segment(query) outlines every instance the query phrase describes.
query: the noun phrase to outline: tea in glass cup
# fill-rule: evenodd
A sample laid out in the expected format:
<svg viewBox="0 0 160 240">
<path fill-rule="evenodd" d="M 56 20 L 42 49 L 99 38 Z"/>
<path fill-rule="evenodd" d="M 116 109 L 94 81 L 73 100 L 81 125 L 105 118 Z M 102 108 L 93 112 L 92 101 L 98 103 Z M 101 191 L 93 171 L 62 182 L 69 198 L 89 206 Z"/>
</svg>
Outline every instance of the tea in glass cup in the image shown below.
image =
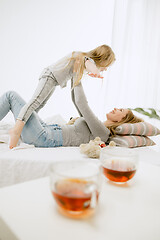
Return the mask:
<svg viewBox="0 0 160 240">
<path fill-rule="evenodd" d="M 99 163 L 91 160 L 87 160 L 83 161 L 76 160 L 74 161 L 66 161 L 56 162 L 51 165 L 50 182 L 50 186 L 52 194 L 57 204 L 59 212 L 68 217 L 77 218 L 85 218 L 91 216 L 95 211 L 98 201 L 102 176 L 101 177 L 102 168 Z"/>
<path fill-rule="evenodd" d="M 101 150 L 100 159 L 103 169 L 103 174 L 111 181 L 118 183 L 123 183 L 128 181 L 132 179 L 134 176 L 136 172 L 138 164 L 138 156 L 133 149 L 131 149 L 120 147 L 107 147 L 102 149 Z"/>
</svg>

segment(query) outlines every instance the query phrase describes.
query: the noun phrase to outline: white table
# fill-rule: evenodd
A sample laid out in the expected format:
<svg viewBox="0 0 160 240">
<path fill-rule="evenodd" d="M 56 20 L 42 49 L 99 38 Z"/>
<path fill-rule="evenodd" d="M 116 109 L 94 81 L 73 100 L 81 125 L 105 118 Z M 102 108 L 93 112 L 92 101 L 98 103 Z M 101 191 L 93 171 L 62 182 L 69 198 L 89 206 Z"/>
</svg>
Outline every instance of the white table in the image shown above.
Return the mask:
<svg viewBox="0 0 160 240">
<path fill-rule="evenodd" d="M 49 179 L 45 178 L 16 185 L 10 187 L 2 188 L 0 191 L 0 240 L 7 240 L 74 240 L 140 240 L 160 240 L 160 167 L 149 164 L 145 164 L 141 162 L 138 170 L 134 178 L 127 185 L 118 185 L 111 183 L 105 179 L 102 188 L 102 190 L 99 201 L 99 206 L 96 213 L 93 218 L 82 220 L 75 220 L 67 218 L 59 214 L 49 189 Z"/>
</svg>

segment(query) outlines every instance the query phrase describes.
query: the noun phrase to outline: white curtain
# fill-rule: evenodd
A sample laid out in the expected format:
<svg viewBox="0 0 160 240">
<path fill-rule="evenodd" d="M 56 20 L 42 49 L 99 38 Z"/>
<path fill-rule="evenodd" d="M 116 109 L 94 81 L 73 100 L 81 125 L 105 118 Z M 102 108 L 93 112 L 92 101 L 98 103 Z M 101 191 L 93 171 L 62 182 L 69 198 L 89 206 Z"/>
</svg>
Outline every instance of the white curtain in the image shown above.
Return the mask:
<svg viewBox="0 0 160 240">
<path fill-rule="evenodd" d="M 113 20 L 112 37 L 111 45 L 116 55 L 116 61 L 108 70 L 108 74 L 106 74 L 106 80 L 103 85 L 101 97 L 101 111 L 103 114 L 114 107 L 152 107 L 160 109 L 160 25 L 160 0 L 115 0 Z"/>
<path fill-rule="evenodd" d="M 0 95 L 9 90 L 15 90 L 27 101 L 30 99 L 38 83 L 38 78 L 42 70 L 73 50 L 84 51 L 89 51 L 97 46 L 105 43 L 112 47 L 116 56 L 116 61 L 104 74 L 104 78 L 103 85 L 101 80 L 88 77 L 82 80 L 88 100 L 89 104 L 97 116 L 103 120 L 107 111 L 114 107 L 151 107 L 160 108 L 160 39 L 160 0 L 83 0 L 79 1 L 71 0 L 29 0 L 25 1 L 17 0 L 0 0 L 0 7 L 0 83 L 1 81 Z M 55 92 L 47 104 L 40 112 L 40 116 L 43 118 L 56 114 L 60 114 L 67 119 L 72 116 L 77 116 L 77 112 L 71 100 L 70 93 L 70 83 L 67 88 L 63 89 L 57 88 Z"/>
</svg>

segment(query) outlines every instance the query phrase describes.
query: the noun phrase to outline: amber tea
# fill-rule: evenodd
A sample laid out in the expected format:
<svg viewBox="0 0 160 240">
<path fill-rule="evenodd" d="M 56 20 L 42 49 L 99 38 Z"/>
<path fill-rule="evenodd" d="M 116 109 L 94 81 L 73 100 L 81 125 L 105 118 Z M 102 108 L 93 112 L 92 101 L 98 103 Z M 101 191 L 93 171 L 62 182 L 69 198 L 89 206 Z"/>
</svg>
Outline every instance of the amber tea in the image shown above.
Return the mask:
<svg viewBox="0 0 160 240">
<path fill-rule="evenodd" d="M 86 184 L 88 184 L 86 181 L 77 179 L 65 179 L 67 180 L 62 180 L 56 183 L 55 184 L 55 191 L 52 191 L 52 193 L 58 205 L 65 210 L 70 211 L 84 211 L 89 208 L 91 207 L 91 202 L 92 194 L 86 192 Z M 97 194 L 97 202 L 98 200 L 98 192 Z"/>
<path fill-rule="evenodd" d="M 91 214 L 93 211 L 91 204 L 93 193 L 87 193 L 86 190 L 86 186 L 91 183 L 89 183 L 83 180 L 75 179 L 67 179 L 63 180 L 58 181 L 60 182 L 55 183 L 55 191 L 52 191 L 52 194 L 56 201 L 60 209 L 60 212 L 68 216 L 75 217 L 77 212 L 79 217 L 83 216 Z M 98 203 L 98 192 L 96 192 L 96 200 Z"/>
<path fill-rule="evenodd" d="M 139 160 L 138 153 L 133 149 L 129 149 L 125 147 L 120 147 L 114 146 L 116 147 L 106 147 L 101 150 L 100 159 L 102 165 L 103 173 L 109 180 L 114 182 L 117 183 L 124 183 L 132 179 L 134 176 L 137 170 Z"/>
<path fill-rule="evenodd" d="M 50 184 L 51 191 L 54 198 L 58 207 L 59 212 L 68 217 L 75 218 L 84 218 L 92 216 L 96 209 L 98 201 L 98 197 L 99 195 L 102 176 L 102 169 L 101 165 L 97 162 L 89 160 L 85 161 L 81 160 L 76 160 L 72 161 L 66 161 L 56 162 L 51 165 Z"/>
<path fill-rule="evenodd" d="M 110 164 L 109 168 L 104 166 L 106 165 L 104 163 L 103 168 L 103 172 L 106 177 L 110 180 L 116 182 L 125 182 L 131 179 L 132 179 L 136 172 L 136 169 L 134 164 L 127 161 L 128 160 L 124 161 L 123 160 L 123 164 L 120 164 L 118 160 L 112 160 L 111 165 Z"/>
</svg>

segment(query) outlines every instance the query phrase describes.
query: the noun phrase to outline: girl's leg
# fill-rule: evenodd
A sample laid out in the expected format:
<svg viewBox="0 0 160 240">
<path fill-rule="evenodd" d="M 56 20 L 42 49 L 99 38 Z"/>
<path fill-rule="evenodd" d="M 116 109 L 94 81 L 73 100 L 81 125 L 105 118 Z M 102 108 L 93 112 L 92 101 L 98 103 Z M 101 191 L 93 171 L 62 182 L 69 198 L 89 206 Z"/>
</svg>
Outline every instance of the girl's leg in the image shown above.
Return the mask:
<svg viewBox="0 0 160 240">
<path fill-rule="evenodd" d="M 11 109 L 15 119 L 15 121 L 21 109 L 25 104 L 25 102 L 16 92 L 12 91 L 8 91 L 0 97 L 0 120 L 2 120 L 7 114 Z M 24 127 L 21 135 L 24 142 L 30 144 L 35 144 L 35 143 L 39 136 L 45 132 L 45 130 L 41 123 L 43 123 L 43 122 L 35 112 L 34 112 L 28 120 Z"/>
<path fill-rule="evenodd" d="M 30 101 L 22 107 L 18 115 L 17 120 L 14 126 L 10 132 L 10 140 L 9 147 L 12 148 L 16 146 L 20 137 L 21 134 L 24 126 L 24 122 L 26 122 L 34 111 L 38 112 L 46 103 L 47 101 L 50 97 L 58 84 L 55 78 L 49 69 L 45 69 L 40 77 L 38 85 Z"/>
<path fill-rule="evenodd" d="M 37 108 L 34 110 L 38 113 L 40 109 L 42 109 L 44 107 L 48 100 L 50 98 L 54 91 L 56 87 L 56 85 L 53 87 L 52 88 L 50 91 L 50 92 L 46 98 L 41 104 L 38 108 Z"/>
<path fill-rule="evenodd" d="M 38 85 L 32 97 L 25 105 L 21 110 L 18 116 L 18 119 L 27 122 L 27 121 L 29 117 L 32 113 L 34 111 L 38 112 L 46 103 L 50 97 L 53 93 L 55 89 L 58 84 L 55 78 L 51 77 L 51 72 L 47 70 L 46 71 L 41 77 L 40 77 Z"/>
</svg>

